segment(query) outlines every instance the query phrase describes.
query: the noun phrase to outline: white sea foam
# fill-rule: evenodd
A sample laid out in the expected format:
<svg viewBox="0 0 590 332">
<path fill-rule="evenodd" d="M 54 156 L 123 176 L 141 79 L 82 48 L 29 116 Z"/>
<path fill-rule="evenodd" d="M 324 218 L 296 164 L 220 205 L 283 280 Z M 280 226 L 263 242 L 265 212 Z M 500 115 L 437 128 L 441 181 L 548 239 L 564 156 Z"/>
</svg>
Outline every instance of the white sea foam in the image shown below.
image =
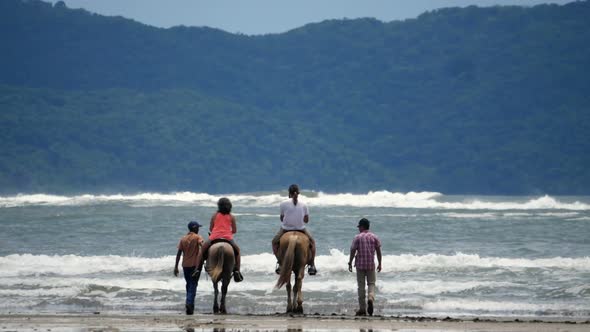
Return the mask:
<svg viewBox="0 0 590 332">
<path fill-rule="evenodd" d="M 95 273 L 154 272 L 161 271 L 170 266 L 170 262 L 174 260 L 173 256 L 158 258 L 147 258 L 114 256 L 99 256 L 55 255 L 51 256 L 45 255 L 35 255 L 27 254 L 19 255 L 16 254 L 0 257 L 0 277 L 15 277 L 33 275 L 39 276 L 49 274 L 62 275 L 66 276 L 71 275 L 79 275 Z"/>
<path fill-rule="evenodd" d="M 120 194 L 110 195 L 96 195 L 88 194 L 76 196 L 65 196 L 42 194 L 20 194 L 16 196 L 6 197 L 0 197 L 0 207 L 11 207 L 41 205 L 56 206 L 79 206 L 118 202 L 130 204 L 140 204 L 143 206 L 166 206 L 170 205 L 174 206 L 179 205 L 192 204 L 206 206 L 215 206 L 217 198 L 209 194 L 199 193 L 182 192 L 180 193 L 162 194 L 156 193 L 144 193 L 133 195 L 124 195 Z"/>
<path fill-rule="evenodd" d="M 429 302 L 423 304 L 423 310 L 440 314 L 445 314 L 459 312 L 471 312 L 477 314 L 487 313 L 489 315 L 512 315 L 519 316 L 529 314 L 534 314 L 543 313 L 546 315 L 558 315 L 563 312 L 586 312 L 590 311 L 590 306 L 582 307 L 575 304 L 559 304 L 555 303 L 549 304 L 538 304 L 523 302 L 495 301 L 474 300 L 466 299 L 460 299 L 456 300 L 440 300 Z"/>
<path fill-rule="evenodd" d="M 514 286 L 514 284 L 503 282 L 477 281 L 454 281 L 432 280 L 428 281 L 419 280 L 415 281 L 392 281 L 385 283 L 378 283 L 380 293 L 393 294 L 400 294 L 404 295 L 411 294 L 418 294 L 430 296 L 448 293 L 453 293 L 471 290 L 483 287 L 494 288 L 509 287 Z"/>
<path fill-rule="evenodd" d="M 0 289 L 0 298 L 5 297 L 53 297 L 57 296 L 66 297 L 71 297 L 75 296 L 79 294 L 81 290 L 77 287 L 61 287 L 57 288 L 47 288 L 25 289 Z"/>
<path fill-rule="evenodd" d="M 543 196 L 522 201 L 518 199 L 479 198 L 475 199 L 465 198 L 461 201 L 445 202 L 443 194 L 432 192 L 420 192 L 394 193 L 386 191 L 377 191 L 364 194 L 327 194 L 322 192 L 302 195 L 302 199 L 311 206 L 319 207 L 326 206 L 378 207 L 424 209 L 482 210 L 564 210 L 583 211 L 590 210 L 590 204 L 578 201 L 574 202 L 562 202 L 553 197 Z M 21 194 L 16 196 L 0 197 L 0 207 L 6 208 L 11 207 L 44 205 L 53 206 L 74 206 L 110 203 L 117 203 L 140 207 L 151 206 L 184 206 L 188 205 L 214 207 L 220 195 L 214 195 L 203 193 L 180 192 L 167 194 L 153 193 L 144 193 L 133 195 L 96 195 L 62 196 L 42 194 Z M 258 207 L 276 207 L 285 197 L 279 194 L 230 194 L 225 196 L 229 197 L 235 206 Z"/>
<path fill-rule="evenodd" d="M 483 213 L 466 213 L 451 212 L 447 213 L 442 213 L 438 215 L 440 215 L 447 218 L 464 219 L 495 219 L 499 217 L 499 215 L 495 213 L 489 213 L 491 212 Z"/>
<path fill-rule="evenodd" d="M 587 315 L 590 310 L 583 300 L 588 294 L 588 282 L 571 282 L 571 275 L 583 276 L 590 271 L 590 258 L 571 258 L 521 259 L 482 256 L 458 253 L 454 255 L 384 255 L 383 260 L 384 270 L 380 273 L 377 282 L 377 291 L 382 302 L 389 305 L 382 310 L 394 314 L 405 309 L 431 315 L 515 315 L 519 316 L 552 315 L 558 316 Z M 0 257 L 0 311 L 23 310 L 51 305 L 98 306 L 103 311 L 109 308 L 150 308 L 154 310 L 176 310 L 184 297 L 184 278 L 172 276 L 174 256 L 153 258 L 112 256 L 41 255 L 17 254 Z M 319 275 L 304 279 L 304 288 L 308 300 L 318 308 L 334 306 L 343 308 L 354 303 L 356 292 L 356 278 L 347 269 L 348 256 L 343 250 L 333 249 L 329 254 L 316 257 Z M 240 312 L 274 312 L 277 305 L 283 306 L 285 289 L 275 289 L 274 256 L 268 252 L 254 255 L 243 255 L 242 268 L 246 281 L 231 284 L 232 301 L 248 303 Z M 536 293 L 538 285 L 527 286 L 521 282 L 532 275 L 559 281 L 549 289 L 555 288 L 556 295 L 547 295 L 548 301 L 518 302 Z M 204 273 L 200 280 L 198 293 L 202 304 L 203 296 L 212 296 L 213 289 L 209 279 Z M 509 277 L 516 273 L 518 278 L 511 277 L 496 279 L 494 273 L 489 273 L 488 268 L 508 271 Z M 517 290 L 514 296 L 505 298 L 488 294 L 504 294 L 507 290 Z M 558 297 L 567 299 L 561 302 L 551 302 Z M 326 306 L 323 301 L 330 301 Z"/>
<path fill-rule="evenodd" d="M 513 258 L 487 257 L 481 257 L 476 254 L 468 254 L 458 253 L 455 255 L 437 255 L 439 254 L 417 255 L 407 254 L 388 256 L 384 256 L 384 272 L 409 271 L 415 270 L 419 271 L 432 270 L 448 270 L 453 269 L 457 270 L 469 268 L 495 268 L 511 270 L 520 270 L 524 268 L 551 269 L 564 269 L 571 270 L 590 271 L 590 257 L 576 258 L 566 258 L 560 257 L 535 259 Z"/>
<path fill-rule="evenodd" d="M 0 277 L 49 276 L 75 276 L 90 275 L 98 273 L 107 274 L 126 274 L 130 275 L 168 273 L 175 256 L 168 256 L 157 258 L 128 257 L 120 256 L 83 256 L 71 255 L 55 256 L 25 254 L 21 255 L 14 254 L 0 257 Z M 383 273 L 393 273 L 403 271 L 417 271 L 458 270 L 472 268 L 482 269 L 493 268 L 511 270 L 521 270 L 526 268 L 541 269 L 558 269 L 582 271 L 590 271 L 590 257 L 576 258 L 569 258 L 559 257 L 534 259 L 491 257 L 481 257 L 476 254 L 468 254 L 458 253 L 454 255 L 441 255 L 437 254 L 419 255 L 408 254 L 383 256 Z M 347 266 L 348 256 L 342 250 L 332 249 L 329 255 L 319 255 L 316 259 L 316 265 L 320 268 L 320 272 L 325 274 L 347 272 Z M 248 273 L 274 274 L 274 267 L 276 260 L 272 254 L 268 253 L 253 255 L 246 255 L 242 257 L 243 272 Z"/>
<path fill-rule="evenodd" d="M 278 217 L 278 213 L 276 214 L 271 214 L 253 213 L 231 213 L 234 215 L 238 217 L 252 217 L 252 216 L 260 218 L 270 218 L 277 219 Z"/>
<path fill-rule="evenodd" d="M 98 278 L 78 276 L 63 278 L 56 277 L 40 278 L 29 276 L 18 279 L 12 278 L 0 278 L 0 284 L 4 289 L 0 291 L 0 296 L 53 296 L 70 297 L 83 294 L 87 296 L 102 297 L 117 297 L 123 292 L 132 291 L 146 295 L 152 295 L 153 291 L 176 291 L 183 288 L 184 278 L 146 276 L 142 278 L 136 277 L 112 277 Z M 435 280 L 431 281 L 406 281 L 384 280 L 380 279 L 376 282 L 379 293 L 386 295 L 415 294 L 428 295 L 426 296 L 465 291 L 482 287 L 509 287 L 513 284 L 498 282 L 472 281 L 462 282 Z M 356 288 L 356 279 L 349 275 L 343 278 L 330 278 L 329 282 L 322 278 L 306 278 L 304 282 L 306 291 L 317 292 L 353 292 Z M 241 283 L 232 283 L 232 292 L 245 292 L 262 291 L 267 295 L 281 293 L 285 291 L 275 289 L 276 275 L 268 275 Z M 200 292 L 210 293 L 213 289 L 208 277 L 203 275 L 199 285 Z"/>
</svg>

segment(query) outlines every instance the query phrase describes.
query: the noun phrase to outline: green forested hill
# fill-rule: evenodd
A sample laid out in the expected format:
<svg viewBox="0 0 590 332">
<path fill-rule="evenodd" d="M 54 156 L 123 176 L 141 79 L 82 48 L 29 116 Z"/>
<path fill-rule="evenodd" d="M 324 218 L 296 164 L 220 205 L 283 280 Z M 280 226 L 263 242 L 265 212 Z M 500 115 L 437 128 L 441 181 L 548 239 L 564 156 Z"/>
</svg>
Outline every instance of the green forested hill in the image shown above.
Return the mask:
<svg viewBox="0 0 590 332">
<path fill-rule="evenodd" d="M 38 192 L 180 190 L 220 192 L 273 190 L 297 181 L 305 188 L 329 191 L 405 190 L 432 190 L 450 193 L 511 194 L 590 194 L 590 12 L 590 2 L 584 1 L 561 6 L 547 5 L 532 7 L 454 8 L 425 13 L 416 19 L 386 23 L 371 19 L 333 20 L 309 25 L 281 34 L 250 36 L 231 34 L 216 29 L 179 27 L 163 30 L 118 17 L 106 17 L 39 1 L 3 0 L 0 4 L 0 183 L 1 192 Z"/>
</svg>

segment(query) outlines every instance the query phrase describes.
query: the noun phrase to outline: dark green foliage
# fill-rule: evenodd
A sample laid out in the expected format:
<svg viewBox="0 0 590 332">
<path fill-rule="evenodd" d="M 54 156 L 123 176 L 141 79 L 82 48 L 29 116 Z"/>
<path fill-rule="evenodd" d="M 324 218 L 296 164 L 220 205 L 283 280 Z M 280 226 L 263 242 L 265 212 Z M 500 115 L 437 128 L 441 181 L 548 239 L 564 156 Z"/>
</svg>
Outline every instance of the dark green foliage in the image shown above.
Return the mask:
<svg viewBox="0 0 590 332">
<path fill-rule="evenodd" d="M 105 17 L 37 1 L 0 0 L 0 40 L 3 46 L 0 62 L 0 185 L 2 192 L 38 192 L 173 190 L 224 192 L 280 189 L 295 181 L 307 188 L 331 191 L 364 191 L 372 189 L 440 191 L 446 193 L 514 194 L 590 194 L 590 22 L 590 2 L 584 1 L 561 6 L 511 7 L 448 9 L 425 13 L 416 19 L 386 23 L 371 19 L 334 20 L 308 25 L 283 34 L 259 36 L 235 35 L 208 28 L 157 29 L 118 17 Z"/>
</svg>

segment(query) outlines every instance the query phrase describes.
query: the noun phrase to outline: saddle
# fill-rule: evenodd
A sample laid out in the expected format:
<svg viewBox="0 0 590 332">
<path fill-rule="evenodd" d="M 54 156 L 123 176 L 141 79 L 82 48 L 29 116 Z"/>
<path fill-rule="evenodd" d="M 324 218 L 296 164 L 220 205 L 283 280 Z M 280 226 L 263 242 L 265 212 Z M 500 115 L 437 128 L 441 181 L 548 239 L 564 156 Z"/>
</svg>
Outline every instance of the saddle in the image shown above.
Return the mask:
<svg viewBox="0 0 590 332">
<path fill-rule="evenodd" d="M 212 246 L 217 243 L 227 243 L 231 245 L 231 241 L 223 238 L 219 238 L 211 241 L 209 247 L 203 253 L 204 260 L 206 260 L 208 257 L 208 252 L 211 247 Z M 237 257 L 238 254 L 235 248 L 232 246 L 233 251 L 234 249 L 234 257 Z"/>
<path fill-rule="evenodd" d="M 309 241 L 309 248 L 312 248 L 312 244 L 311 239 L 307 233 L 305 231 L 301 230 L 285 230 L 284 234 L 281 235 L 281 238 L 287 234 L 291 232 L 298 232 L 303 234 L 308 237 Z"/>
<path fill-rule="evenodd" d="M 285 230 L 284 234 L 281 237 L 290 232 L 299 232 L 305 234 L 307 234 L 302 230 Z"/>
<path fill-rule="evenodd" d="M 225 238 L 220 238 L 218 239 L 213 240 L 210 242 L 210 246 L 211 245 L 218 243 L 224 242 L 230 244 L 230 240 L 224 239 Z"/>
</svg>

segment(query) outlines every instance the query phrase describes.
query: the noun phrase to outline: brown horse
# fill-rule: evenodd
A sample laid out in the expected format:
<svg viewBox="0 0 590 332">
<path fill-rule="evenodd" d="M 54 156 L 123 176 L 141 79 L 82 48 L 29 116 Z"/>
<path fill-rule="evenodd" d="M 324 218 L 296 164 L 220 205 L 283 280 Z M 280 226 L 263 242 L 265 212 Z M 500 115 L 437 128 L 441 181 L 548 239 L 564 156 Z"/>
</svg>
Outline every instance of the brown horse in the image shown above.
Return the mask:
<svg viewBox="0 0 590 332">
<path fill-rule="evenodd" d="M 303 300 L 302 291 L 302 283 L 305 273 L 305 267 L 308 261 L 310 246 L 309 239 L 307 235 L 303 233 L 295 231 L 285 233 L 280 240 L 279 255 L 282 263 L 279 278 L 275 286 L 280 289 L 285 283 L 288 295 L 287 304 L 287 313 L 303 313 L 303 309 L 302 304 Z M 295 279 L 293 290 L 293 296 L 291 299 L 291 272 L 293 272 Z"/>
<path fill-rule="evenodd" d="M 213 283 L 214 289 L 214 303 L 213 310 L 214 314 L 222 313 L 223 314 L 227 313 L 225 303 L 226 296 L 228 288 L 233 272 L 235 261 L 233 246 L 226 242 L 220 242 L 212 244 L 208 251 L 208 257 L 206 263 L 206 269 Z M 221 292 L 222 290 L 220 305 L 218 305 L 218 294 L 219 296 L 218 283 L 221 279 L 222 283 Z"/>
</svg>

